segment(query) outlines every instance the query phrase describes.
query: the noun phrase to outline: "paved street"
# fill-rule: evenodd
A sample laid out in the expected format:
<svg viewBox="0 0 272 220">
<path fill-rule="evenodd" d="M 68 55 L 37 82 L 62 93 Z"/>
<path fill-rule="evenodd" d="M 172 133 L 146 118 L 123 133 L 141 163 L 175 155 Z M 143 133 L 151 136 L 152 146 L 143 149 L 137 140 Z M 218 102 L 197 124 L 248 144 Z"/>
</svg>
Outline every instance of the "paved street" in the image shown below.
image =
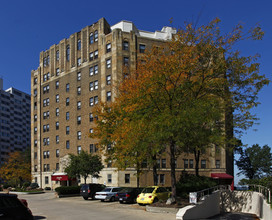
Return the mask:
<svg viewBox="0 0 272 220">
<path fill-rule="evenodd" d="M 143 207 L 136 204 L 119 204 L 119 202 L 101 202 L 98 200 L 91 200 L 86 201 L 81 197 L 57 198 L 54 197 L 54 193 L 48 192 L 50 193 L 38 194 L 31 195 L 23 194 L 19 195 L 19 199 L 20 198 L 26 199 L 32 212 L 36 219 L 62 220 L 83 220 L 87 219 L 104 220 L 116 220 L 114 219 L 123 220 L 144 220 L 148 219 L 157 220 L 175 220 L 175 214 L 165 213 L 154 213 L 146 212 Z"/>
</svg>

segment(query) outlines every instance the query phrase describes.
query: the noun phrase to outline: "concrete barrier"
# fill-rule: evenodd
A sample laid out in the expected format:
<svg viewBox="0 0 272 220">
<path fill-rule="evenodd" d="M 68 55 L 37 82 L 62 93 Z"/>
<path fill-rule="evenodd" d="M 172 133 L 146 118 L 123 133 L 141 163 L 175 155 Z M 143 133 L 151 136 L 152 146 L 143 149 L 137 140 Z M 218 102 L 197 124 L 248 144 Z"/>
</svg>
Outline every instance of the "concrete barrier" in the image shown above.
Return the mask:
<svg viewBox="0 0 272 220">
<path fill-rule="evenodd" d="M 195 205 L 193 205 L 187 206 L 179 210 L 177 214 L 176 215 L 176 219 L 181 220 L 198 219 L 207 218 L 220 214 L 220 191 L 215 191 L 215 192 L 208 196 L 201 202 Z"/>
<path fill-rule="evenodd" d="M 267 204 L 263 197 L 261 193 L 249 191 L 231 191 L 225 190 L 223 191 L 217 191 L 212 194 L 208 196 L 200 203 L 196 205 L 191 205 L 180 209 L 176 215 L 176 219 L 179 220 L 208 218 L 214 216 L 223 212 L 237 212 L 248 213 L 257 215 L 260 219 L 265 220 L 272 220 L 272 211 L 269 204 Z"/>
</svg>

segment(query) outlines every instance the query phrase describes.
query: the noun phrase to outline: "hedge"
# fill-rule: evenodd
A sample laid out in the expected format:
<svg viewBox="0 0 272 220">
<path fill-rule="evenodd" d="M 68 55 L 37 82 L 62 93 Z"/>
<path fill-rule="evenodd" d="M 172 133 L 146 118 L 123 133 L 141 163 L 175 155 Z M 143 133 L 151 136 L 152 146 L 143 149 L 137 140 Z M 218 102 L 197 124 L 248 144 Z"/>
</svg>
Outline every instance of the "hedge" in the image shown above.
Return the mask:
<svg viewBox="0 0 272 220">
<path fill-rule="evenodd" d="M 80 192 L 80 186 L 60 186 L 62 187 L 57 187 L 55 190 L 58 194 L 59 195 L 76 194 L 79 194 Z"/>
</svg>

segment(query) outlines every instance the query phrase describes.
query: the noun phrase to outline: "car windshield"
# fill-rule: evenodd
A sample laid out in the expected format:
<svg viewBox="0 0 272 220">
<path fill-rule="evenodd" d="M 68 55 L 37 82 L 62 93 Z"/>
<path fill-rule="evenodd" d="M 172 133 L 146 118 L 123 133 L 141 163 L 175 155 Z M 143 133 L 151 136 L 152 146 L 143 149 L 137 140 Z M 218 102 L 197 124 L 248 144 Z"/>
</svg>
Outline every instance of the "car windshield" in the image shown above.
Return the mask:
<svg viewBox="0 0 272 220">
<path fill-rule="evenodd" d="M 83 190 L 87 190 L 88 189 L 88 185 L 82 185 L 81 189 Z"/>
<path fill-rule="evenodd" d="M 147 187 L 149 188 L 145 188 L 142 192 L 143 193 L 152 193 L 153 192 L 155 188 L 153 187 Z"/>
<path fill-rule="evenodd" d="M 106 188 L 101 191 L 103 192 L 111 192 L 112 189 L 110 188 Z"/>
</svg>

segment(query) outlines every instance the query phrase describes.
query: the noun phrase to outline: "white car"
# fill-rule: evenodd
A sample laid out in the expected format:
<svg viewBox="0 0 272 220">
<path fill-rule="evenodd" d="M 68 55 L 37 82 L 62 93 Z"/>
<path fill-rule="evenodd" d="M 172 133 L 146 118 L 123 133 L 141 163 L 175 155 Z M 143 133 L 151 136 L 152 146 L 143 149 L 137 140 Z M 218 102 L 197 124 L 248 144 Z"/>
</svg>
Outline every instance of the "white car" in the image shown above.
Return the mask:
<svg viewBox="0 0 272 220">
<path fill-rule="evenodd" d="M 118 196 L 116 195 L 118 191 L 119 192 L 122 188 L 120 187 L 107 187 L 100 192 L 96 192 L 95 196 L 95 200 L 96 199 L 103 201 L 107 200 L 108 201 L 113 201 L 118 200 Z"/>
</svg>

